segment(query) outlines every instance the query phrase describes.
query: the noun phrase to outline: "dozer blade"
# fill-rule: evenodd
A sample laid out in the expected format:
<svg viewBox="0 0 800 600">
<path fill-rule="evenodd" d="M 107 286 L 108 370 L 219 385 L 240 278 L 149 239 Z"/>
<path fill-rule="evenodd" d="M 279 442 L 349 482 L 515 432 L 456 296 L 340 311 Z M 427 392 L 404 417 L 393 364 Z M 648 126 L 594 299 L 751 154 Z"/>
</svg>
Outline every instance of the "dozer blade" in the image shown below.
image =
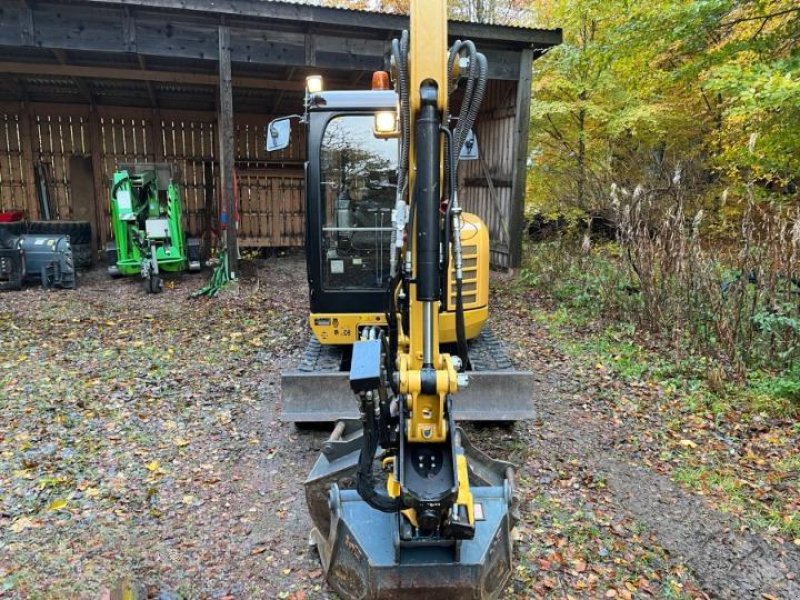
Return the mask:
<svg viewBox="0 0 800 600">
<path fill-rule="evenodd" d="M 476 507 L 476 526 L 474 539 L 461 541 L 450 547 L 404 547 L 399 539 L 398 514 L 378 512 L 362 500 L 354 489 L 357 463 L 361 444 L 361 430 L 359 421 L 339 421 L 305 484 L 308 506 L 314 525 L 310 540 L 318 549 L 328 584 L 345 600 L 397 600 L 409 598 L 435 598 L 439 600 L 483 600 L 497 598 L 505 588 L 511 575 L 511 531 L 516 523 L 516 504 L 513 494 L 513 469 L 509 463 L 492 459 L 473 447 L 459 428 L 463 448 L 469 464 L 471 489 Z"/>
<path fill-rule="evenodd" d="M 515 370 L 502 345 L 489 330 L 485 329 L 478 338 L 470 342 L 469 353 L 473 369 L 469 371 L 469 386 L 460 390 L 453 404 L 453 415 L 456 421 L 476 421 L 509 422 L 534 418 L 534 390 L 536 383 L 533 372 Z M 322 345 L 312 337 L 298 369 L 281 373 L 281 421 L 303 423 L 335 422 L 339 419 L 358 418 L 358 405 L 349 384 L 346 354 L 341 347 Z"/>
</svg>

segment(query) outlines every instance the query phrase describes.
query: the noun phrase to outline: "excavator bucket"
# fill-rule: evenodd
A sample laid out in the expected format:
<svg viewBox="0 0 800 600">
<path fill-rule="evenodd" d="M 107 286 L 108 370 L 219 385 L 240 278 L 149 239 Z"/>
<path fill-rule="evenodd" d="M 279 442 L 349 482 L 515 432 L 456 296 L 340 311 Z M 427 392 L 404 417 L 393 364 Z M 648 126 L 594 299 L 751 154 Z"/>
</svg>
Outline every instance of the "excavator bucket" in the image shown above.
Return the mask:
<svg viewBox="0 0 800 600">
<path fill-rule="evenodd" d="M 533 372 L 515 370 L 502 343 L 487 327 L 469 344 L 469 386 L 460 391 L 453 404 L 455 421 L 476 421 L 509 422 L 534 418 L 533 398 L 535 381 Z M 297 369 L 281 372 L 281 419 L 288 422 L 303 423 L 335 422 L 339 419 L 353 419 L 358 417 L 358 407 L 349 384 L 349 347 L 322 345 L 312 336 Z"/>
<path fill-rule="evenodd" d="M 455 541 L 450 545 L 404 547 L 399 535 L 399 514 L 378 512 L 362 500 L 354 488 L 362 434 L 360 421 L 346 420 L 338 422 L 305 484 L 306 497 L 313 524 L 310 541 L 319 551 L 327 582 L 345 600 L 390 600 L 415 597 L 443 600 L 496 599 L 506 587 L 511 575 L 511 532 L 517 521 L 517 502 L 513 492 L 513 468 L 509 463 L 492 459 L 470 444 L 461 428 L 457 429 L 469 466 L 469 476 L 476 518 L 475 537 L 470 540 Z"/>
</svg>

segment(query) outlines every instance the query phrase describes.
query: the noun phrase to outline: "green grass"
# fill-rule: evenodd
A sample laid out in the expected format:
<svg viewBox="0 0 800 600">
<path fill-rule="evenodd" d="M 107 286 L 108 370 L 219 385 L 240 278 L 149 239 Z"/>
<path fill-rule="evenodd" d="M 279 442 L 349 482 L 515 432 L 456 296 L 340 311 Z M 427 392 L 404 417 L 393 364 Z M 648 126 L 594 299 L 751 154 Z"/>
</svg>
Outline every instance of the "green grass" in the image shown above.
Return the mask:
<svg viewBox="0 0 800 600">
<path fill-rule="evenodd" d="M 529 308 L 530 316 L 555 343 L 559 350 L 590 374 L 587 381 L 594 381 L 593 398 L 610 403 L 619 414 L 634 419 L 632 425 L 648 423 L 654 458 L 664 464 L 675 480 L 687 489 L 710 496 L 720 509 L 733 513 L 754 527 L 800 540 L 800 516 L 787 491 L 768 491 L 778 481 L 797 486 L 789 476 L 800 471 L 800 457 L 795 450 L 800 424 L 789 421 L 800 416 L 800 365 L 774 371 L 752 367 L 741 380 L 733 380 L 725 364 L 695 348 L 690 339 L 662 340 L 636 328 L 632 314 L 609 311 L 608 293 L 619 293 L 612 285 L 620 276 L 610 273 L 610 259 L 601 253 L 567 260 L 554 254 L 554 247 L 528 256 L 528 265 L 515 284 L 522 289 L 535 288 L 542 301 Z M 780 438 L 769 451 L 768 470 L 751 471 L 705 426 L 710 420 L 726 435 L 763 445 L 759 433 L 748 433 L 750 424 L 755 422 Z M 616 384 L 604 385 L 615 380 L 634 385 L 622 392 Z M 643 383 L 649 389 L 659 388 L 658 394 L 636 392 Z M 679 444 L 685 439 L 699 443 L 695 448 Z M 665 584 L 664 597 L 671 595 Z"/>
</svg>

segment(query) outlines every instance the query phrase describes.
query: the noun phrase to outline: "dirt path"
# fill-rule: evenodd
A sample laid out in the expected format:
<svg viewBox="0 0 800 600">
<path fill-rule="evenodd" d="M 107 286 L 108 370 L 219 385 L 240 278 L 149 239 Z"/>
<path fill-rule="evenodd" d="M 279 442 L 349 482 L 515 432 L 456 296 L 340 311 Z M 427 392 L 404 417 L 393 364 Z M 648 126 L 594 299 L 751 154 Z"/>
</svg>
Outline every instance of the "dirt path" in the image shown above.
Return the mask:
<svg viewBox="0 0 800 600">
<path fill-rule="evenodd" d="M 0 318 L 0 598 L 96 598 L 129 580 L 155 598 L 329 598 L 315 554 L 307 546 L 308 521 L 302 485 L 327 434 L 302 431 L 280 421 L 279 372 L 298 360 L 305 342 L 306 292 L 301 258 L 262 260 L 245 275 L 238 295 L 194 303 L 185 297 L 204 282 L 201 276 L 171 281 L 161 297 L 145 296 L 133 282 L 106 280 L 99 271 L 84 278 L 76 293 L 47 293 L 36 290 L 2 296 Z M 517 360 L 541 374 L 540 420 L 507 428 L 471 428 L 472 435 L 484 450 L 518 463 L 523 517 L 517 536 L 517 566 L 509 598 L 552 598 L 640 597 L 799 598 L 797 551 L 774 547 L 709 509 L 701 498 L 688 495 L 660 475 L 636 465 L 624 444 L 626 423 L 609 416 L 563 358 L 554 355 L 542 332 L 520 314 L 518 297 L 496 296 L 493 328 L 511 342 Z"/>
</svg>

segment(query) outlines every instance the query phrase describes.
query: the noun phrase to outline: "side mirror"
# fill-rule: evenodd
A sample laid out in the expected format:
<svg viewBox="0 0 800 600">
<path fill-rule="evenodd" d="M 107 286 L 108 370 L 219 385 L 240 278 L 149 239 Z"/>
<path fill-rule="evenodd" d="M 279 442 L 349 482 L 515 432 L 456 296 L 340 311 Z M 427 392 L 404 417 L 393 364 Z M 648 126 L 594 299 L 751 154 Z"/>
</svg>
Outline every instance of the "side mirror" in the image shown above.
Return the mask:
<svg viewBox="0 0 800 600">
<path fill-rule="evenodd" d="M 266 129 L 265 149 L 269 152 L 285 149 L 290 144 L 291 130 L 291 117 L 284 117 L 270 122 Z"/>
</svg>

